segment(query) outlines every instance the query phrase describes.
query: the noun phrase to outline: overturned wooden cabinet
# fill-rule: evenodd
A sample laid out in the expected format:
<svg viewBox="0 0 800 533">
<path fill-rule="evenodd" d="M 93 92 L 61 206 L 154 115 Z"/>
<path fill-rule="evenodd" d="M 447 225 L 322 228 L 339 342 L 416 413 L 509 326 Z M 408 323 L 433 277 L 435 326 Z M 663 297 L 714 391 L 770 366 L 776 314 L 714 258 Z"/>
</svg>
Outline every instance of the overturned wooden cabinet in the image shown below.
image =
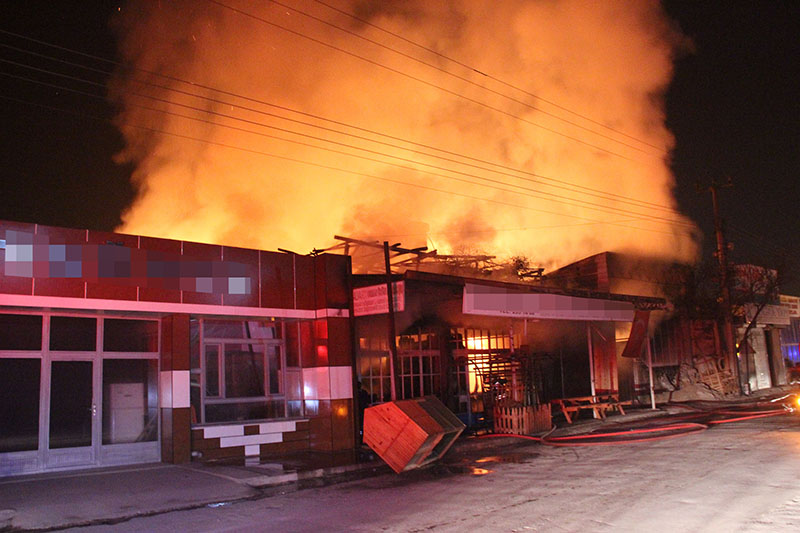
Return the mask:
<svg viewBox="0 0 800 533">
<path fill-rule="evenodd" d="M 437 397 L 427 397 L 389 402 L 370 407 L 365 410 L 363 437 L 365 443 L 372 449 L 397 473 L 419 467 L 439 459 L 451 446 L 466 427 Z"/>
</svg>

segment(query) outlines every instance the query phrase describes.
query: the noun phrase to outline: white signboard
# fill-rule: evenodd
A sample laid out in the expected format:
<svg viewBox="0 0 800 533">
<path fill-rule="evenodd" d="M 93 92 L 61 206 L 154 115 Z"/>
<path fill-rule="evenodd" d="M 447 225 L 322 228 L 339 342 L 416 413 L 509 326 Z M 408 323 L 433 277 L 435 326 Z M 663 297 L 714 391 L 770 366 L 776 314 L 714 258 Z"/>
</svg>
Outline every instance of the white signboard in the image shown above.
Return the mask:
<svg viewBox="0 0 800 533">
<path fill-rule="evenodd" d="M 790 314 L 789 309 L 781 305 L 766 304 L 761 310 L 756 319 L 757 324 L 770 325 L 790 325 Z M 746 321 L 752 321 L 758 309 L 757 305 L 751 304 L 744 304 L 745 314 Z"/>
<path fill-rule="evenodd" d="M 465 284 L 462 308 L 464 314 L 546 319 L 631 322 L 634 317 L 634 305 L 630 302 L 591 298 L 574 297 L 563 295 L 515 291 L 507 288 L 472 284 Z"/>
<path fill-rule="evenodd" d="M 785 295 L 780 295 L 780 304 L 788 310 L 790 317 L 795 318 L 800 318 L 800 297 Z"/>
<path fill-rule="evenodd" d="M 387 288 L 387 284 L 380 284 L 366 287 L 356 288 L 353 291 L 353 296 L 354 316 L 363 316 L 388 313 Z M 395 312 L 400 312 L 405 310 L 405 300 L 404 281 L 393 282 L 393 306 Z"/>
</svg>

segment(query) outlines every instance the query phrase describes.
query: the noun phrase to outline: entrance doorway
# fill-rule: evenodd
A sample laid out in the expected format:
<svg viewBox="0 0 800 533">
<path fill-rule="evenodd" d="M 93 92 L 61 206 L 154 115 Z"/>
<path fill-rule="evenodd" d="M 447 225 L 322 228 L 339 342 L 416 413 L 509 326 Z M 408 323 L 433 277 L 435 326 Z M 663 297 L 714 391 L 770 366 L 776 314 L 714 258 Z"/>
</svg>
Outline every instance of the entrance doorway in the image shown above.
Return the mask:
<svg viewBox="0 0 800 533">
<path fill-rule="evenodd" d="M 45 449 L 45 468 L 59 468 L 88 465 L 96 463 L 98 442 L 98 426 L 97 422 L 98 406 L 95 384 L 95 363 L 91 360 L 58 360 L 50 361 L 48 372 L 49 382 L 49 392 L 43 402 L 47 410 L 47 415 L 42 422 L 46 424 L 45 433 L 47 442 Z"/>
<path fill-rule="evenodd" d="M 39 314 L 0 314 L 0 330 L 16 332 L 13 336 L 0 336 L 0 477 L 46 471 L 160 461 L 158 401 L 159 323 L 157 319 Z"/>
</svg>

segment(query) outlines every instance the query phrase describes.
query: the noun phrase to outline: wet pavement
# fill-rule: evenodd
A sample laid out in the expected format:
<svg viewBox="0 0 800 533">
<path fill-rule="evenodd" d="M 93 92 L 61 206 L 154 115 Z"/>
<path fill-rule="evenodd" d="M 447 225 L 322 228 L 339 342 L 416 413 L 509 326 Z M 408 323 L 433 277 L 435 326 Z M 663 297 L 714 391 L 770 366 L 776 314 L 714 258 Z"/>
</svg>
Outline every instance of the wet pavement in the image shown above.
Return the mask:
<svg viewBox="0 0 800 533">
<path fill-rule="evenodd" d="M 34 475 L 0 479 L 0 531 L 43 531 L 75 527 L 119 524 L 135 519 L 183 510 L 220 508 L 239 503 L 288 494 L 303 489 L 380 476 L 385 487 L 409 487 L 418 483 L 437 482 L 453 477 L 488 477 L 511 466 L 527 468 L 554 453 L 533 441 L 509 437 L 470 437 L 460 438 L 442 460 L 423 469 L 396 475 L 368 449 L 340 454 L 306 453 L 264 459 L 255 463 L 193 463 L 185 465 L 154 464 Z M 587 433 L 597 430 L 614 430 L 648 420 L 686 412 L 682 407 L 671 406 L 660 410 L 632 409 L 625 416 L 616 415 L 604 420 L 582 419 L 571 425 L 562 424 L 553 434 L 563 436 Z"/>
</svg>

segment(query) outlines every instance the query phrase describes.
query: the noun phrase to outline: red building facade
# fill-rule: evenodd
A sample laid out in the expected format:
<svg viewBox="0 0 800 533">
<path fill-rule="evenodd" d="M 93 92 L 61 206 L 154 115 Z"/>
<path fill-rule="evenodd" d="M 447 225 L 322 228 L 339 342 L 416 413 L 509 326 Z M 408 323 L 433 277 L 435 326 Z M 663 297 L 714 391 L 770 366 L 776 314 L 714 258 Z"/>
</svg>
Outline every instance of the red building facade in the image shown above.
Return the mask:
<svg viewBox="0 0 800 533">
<path fill-rule="evenodd" d="M 354 447 L 353 360 L 350 308 L 350 258 L 327 254 L 312 257 L 129 235 L 0 221 L 0 476 L 55 470 L 154 461 L 179 462 L 265 455 L 302 450 L 334 451 Z"/>
</svg>

